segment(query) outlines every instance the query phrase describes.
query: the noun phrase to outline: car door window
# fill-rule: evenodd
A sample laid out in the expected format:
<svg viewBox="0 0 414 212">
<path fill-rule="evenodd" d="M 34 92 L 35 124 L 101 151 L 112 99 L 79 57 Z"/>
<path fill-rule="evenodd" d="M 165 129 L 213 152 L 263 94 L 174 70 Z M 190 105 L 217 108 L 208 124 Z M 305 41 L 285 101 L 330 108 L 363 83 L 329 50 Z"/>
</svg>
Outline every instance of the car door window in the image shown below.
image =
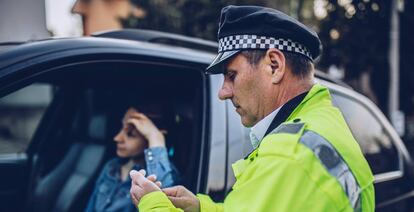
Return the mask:
<svg viewBox="0 0 414 212">
<path fill-rule="evenodd" d="M 47 84 L 32 84 L 1 98 L 0 99 L 0 154 L 13 153 L 20 153 L 25 151 L 47 107 L 50 103 L 52 98 L 52 87 Z"/>
<path fill-rule="evenodd" d="M 399 168 L 399 155 L 390 135 L 389 134 L 386 129 L 375 115 L 375 113 L 362 103 L 354 99 L 341 94 L 333 93 L 334 104 L 341 110 L 355 138 L 358 142 L 363 152 L 369 163 L 374 174 L 379 174 L 387 172 L 397 171 Z"/>
</svg>

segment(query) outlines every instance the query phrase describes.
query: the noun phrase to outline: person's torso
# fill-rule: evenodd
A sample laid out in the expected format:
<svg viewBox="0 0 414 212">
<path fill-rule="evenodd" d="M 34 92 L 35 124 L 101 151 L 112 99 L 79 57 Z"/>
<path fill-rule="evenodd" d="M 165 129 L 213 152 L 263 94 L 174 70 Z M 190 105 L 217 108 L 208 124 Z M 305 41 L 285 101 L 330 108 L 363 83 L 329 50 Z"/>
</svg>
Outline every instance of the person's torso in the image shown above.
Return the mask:
<svg viewBox="0 0 414 212">
<path fill-rule="evenodd" d="M 246 158 L 235 163 L 233 167 L 237 180 L 232 191 L 226 200 L 232 202 L 245 202 L 260 197 L 261 194 L 254 194 L 254 185 L 250 191 L 244 189 L 253 183 L 264 183 L 268 181 L 285 181 L 294 185 L 300 185 L 295 181 L 304 179 L 292 176 L 286 181 L 281 174 L 279 179 L 266 179 L 265 175 L 262 182 L 252 182 L 253 177 L 262 171 L 257 169 L 262 161 L 269 163 L 268 157 L 269 155 L 275 158 L 271 163 L 277 163 L 278 157 L 291 160 L 298 164 L 315 186 L 304 186 L 304 189 L 312 189 L 316 191 L 305 191 L 292 187 L 298 193 L 294 200 L 286 198 L 286 201 L 310 201 L 313 195 L 304 196 L 300 194 L 316 194 L 320 191 L 330 198 L 326 205 L 334 205 L 338 208 L 352 210 L 361 206 L 364 211 L 374 211 L 374 199 L 373 176 L 367 163 L 357 143 L 353 137 L 340 111 L 332 105 L 328 90 L 320 85 L 315 85 L 304 99 L 289 116 L 286 121 L 276 128 L 263 139 L 259 147 Z M 282 196 L 273 198 L 285 198 Z M 269 187 L 269 189 L 278 189 Z"/>
<path fill-rule="evenodd" d="M 136 211 L 135 207 L 132 203 L 130 196 L 130 192 L 131 180 L 129 177 L 125 180 L 121 180 L 120 175 L 120 169 L 121 165 L 119 159 L 115 159 L 110 161 L 108 165 L 109 166 L 105 171 L 104 176 L 97 186 L 96 198 L 95 207 L 95 211 L 120 211 L 118 212 Z M 135 170 L 138 166 L 134 166 Z"/>
</svg>

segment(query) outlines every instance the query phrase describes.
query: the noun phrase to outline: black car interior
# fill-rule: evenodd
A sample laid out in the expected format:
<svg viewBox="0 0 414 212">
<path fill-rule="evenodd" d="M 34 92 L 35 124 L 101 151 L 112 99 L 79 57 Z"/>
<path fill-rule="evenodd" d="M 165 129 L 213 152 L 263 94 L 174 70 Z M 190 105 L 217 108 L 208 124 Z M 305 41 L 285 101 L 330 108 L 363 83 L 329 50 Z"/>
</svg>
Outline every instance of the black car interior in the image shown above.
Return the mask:
<svg viewBox="0 0 414 212">
<path fill-rule="evenodd" d="M 139 105 L 137 109 L 143 112 L 149 111 L 148 115 L 159 128 L 166 131 L 166 142 L 170 158 L 179 171 L 181 183 L 192 190 L 196 189 L 200 154 L 202 143 L 201 123 L 203 112 L 203 80 L 201 72 L 161 66 L 136 64 L 136 66 L 129 64 L 107 63 L 103 64 L 86 64 L 66 68 L 57 74 L 52 73 L 42 77 L 39 81 L 53 84 L 55 88 L 53 101 L 47 110 L 36 132 L 28 152 L 32 169 L 30 174 L 29 187 L 25 211 L 80 211 L 84 210 L 94 187 L 95 182 L 105 162 L 116 156 L 116 144 L 112 141 L 115 135 L 121 127 L 121 120 L 126 110 L 132 105 Z"/>
</svg>

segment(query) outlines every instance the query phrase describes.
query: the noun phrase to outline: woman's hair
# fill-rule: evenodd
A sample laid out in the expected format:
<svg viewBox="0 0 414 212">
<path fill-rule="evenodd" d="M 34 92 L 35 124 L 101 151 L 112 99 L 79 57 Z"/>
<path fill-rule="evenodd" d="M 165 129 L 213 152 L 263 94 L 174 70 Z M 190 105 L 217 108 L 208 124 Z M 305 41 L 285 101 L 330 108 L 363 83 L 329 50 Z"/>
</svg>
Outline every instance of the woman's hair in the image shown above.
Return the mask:
<svg viewBox="0 0 414 212">
<path fill-rule="evenodd" d="M 126 112 L 128 108 L 133 108 L 139 112 L 144 114 L 161 130 L 168 130 L 170 127 L 173 121 L 173 116 L 171 108 L 166 101 L 162 100 L 157 100 L 144 98 L 140 98 L 135 100 L 130 101 L 130 104 L 126 105 L 124 112 Z"/>
</svg>

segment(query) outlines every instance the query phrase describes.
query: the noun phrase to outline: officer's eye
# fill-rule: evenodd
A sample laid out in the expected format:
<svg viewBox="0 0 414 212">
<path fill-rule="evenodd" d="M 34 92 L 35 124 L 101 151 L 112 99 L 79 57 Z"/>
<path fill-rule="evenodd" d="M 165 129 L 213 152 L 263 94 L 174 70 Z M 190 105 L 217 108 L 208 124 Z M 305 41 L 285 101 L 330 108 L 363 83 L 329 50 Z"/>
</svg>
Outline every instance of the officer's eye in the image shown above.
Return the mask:
<svg viewBox="0 0 414 212">
<path fill-rule="evenodd" d="M 235 79 L 236 75 L 236 73 L 232 71 L 228 71 L 226 74 L 226 78 L 232 81 Z"/>
</svg>

